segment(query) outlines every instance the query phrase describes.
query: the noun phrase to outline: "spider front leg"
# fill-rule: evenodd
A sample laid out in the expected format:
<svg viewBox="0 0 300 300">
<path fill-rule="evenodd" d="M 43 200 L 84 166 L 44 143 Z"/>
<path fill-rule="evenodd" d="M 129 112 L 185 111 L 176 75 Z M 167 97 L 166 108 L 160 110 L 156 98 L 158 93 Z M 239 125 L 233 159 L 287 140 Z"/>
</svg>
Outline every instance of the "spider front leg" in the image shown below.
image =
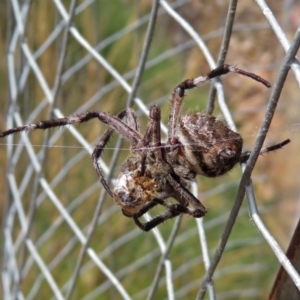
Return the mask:
<svg viewBox="0 0 300 300">
<path fill-rule="evenodd" d="M 145 134 L 140 143 L 136 147 L 132 149 L 134 153 L 140 152 L 141 160 L 141 174 L 144 174 L 146 167 L 146 158 L 149 152 L 154 153 L 157 164 L 161 166 L 165 165 L 165 168 L 169 169 L 166 163 L 163 159 L 161 144 L 161 133 L 160 128 L 161 116 L 159 107 L 157 105 L 153 105 L 150 109 L 149 114 L 149 119 L 146 130 Z M 151 148 L 150 146 L 151 143 Z"/>
<path fill-rule="evenodd" d="M 42 121 L 12 128 L 2 132 L 0 132 L 0 138 L 2 138 L 12 134 L 24 132 L 31 131 L 38 129 L 43 130 L 58 127 L 64 127 L 62 126 L 77 124 L 89 121 L 89 120 L 94 119 L 99 117 L 99 113 L 94 111 L 95 112 L 91 111 L 90 112 L 86 112 L 75 116 L 66 117 L 62 118 L 47 120 Z"/>
<path fill-rule="evenodd" d="M 101 156 L 103 150 L 106 146 L 113 134 L 115 130 L 111 128 L 109 128 L 103 135 L 99 141 L 96 145 L 94 150 L 92 154 L 93 164 L 96 171 L 99 179 L 101 183 L 110 196 L 113 198 L 113 193 L 107 183 L 103 175 L 100 167 L 98 163 L 98 161 Z M 139 126 L 138 124 L 137 117 L 133 109 L 129 108 L 123 110 L 117 114 L 118 119 L 123 119 L 126 115 L 127 119 L 127 122 L 129 126 L 137 131 L 139 130 Z"/>
<path fill-rule="evenodd" d="M 88 111 L 74 116 L 42 121 L 21 126 L 9 129 L 0 133 L 0 138 L 2 138 L 12 134 L 40 129 L 42 130 L 69 125 L 79 124 L 97 118 L 102 122 L 107 124 L 114 130 L 130 141 L 132 145 L 135 145 L 141 141 L 141 137 L 140 136 L 135 129 L 133 129 L 123 122 L 117 117 L 104 112 L 92 111 Z"/>
<path fill-rule="evenodd" d="M 140 176 L 150 177 L 155 180 L 163 178 L 172 171 L 171 166 L 167 163 L 163 157 L 163 152 L 166 150 L 162 148 L 161 139 L 161 133 L 160 128 L 161 116 L 159 107 L 157 105 L 153 105 L 150 109 L 149 114 L 149 118 L 145 134 L 139 143 L 132 147 L 132 152 L 134 152 L 140 160 Z"/>
<path fill-rule="evenodd" d="M 160 127 L 161 119 L 161 113 L 159 108 L 157 105 L 153 105 L 150 110 L 149 116 L 149 120 L 148 129 L 146 133 L 144 138 L 147 139 L 147 135 L 152 136 L 153 142 L 152 147 L 154 147 L 153 151 L 157 160 L 162 163 L 163 159 L 161 144 L 161 131 Z"/>
</svg>

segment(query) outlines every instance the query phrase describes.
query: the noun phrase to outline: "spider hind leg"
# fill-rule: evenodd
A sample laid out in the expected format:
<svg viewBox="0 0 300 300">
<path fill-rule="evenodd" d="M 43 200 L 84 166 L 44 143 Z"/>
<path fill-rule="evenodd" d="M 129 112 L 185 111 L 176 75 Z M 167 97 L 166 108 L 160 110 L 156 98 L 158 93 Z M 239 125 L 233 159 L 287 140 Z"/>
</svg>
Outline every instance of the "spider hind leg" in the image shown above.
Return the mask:
<svg viewBox="0 0 300 300">
<path fill-rule="evenodd" d="M 275 151 L 282 148 L 289 143 L 290 143 L 290 139 L 287 139 L 282 142 L 266 148 L 262 148 L 259 154 L 260 155 L 264 155 L 262 154 L 266 153 L 270 152 Z M 239 162 L 242 163 L 246 163 L 248 160 L 250 156 L 252 151 L 246 151 L 242 152 Z"/>
<path fill-rule="evenodd" d="M 123 210 L 123 214 L 128 217 L 132 217 L 135 223 L 138 227 L 144 231 L 148 231 L 154 228 L 160 224 L 167 220 L 178 216 L 183 213 L 193 216 L 195 218 L 200 218 L 204 215 L 203 211 L 197 210 L 192 210 L 185 206 L 180 204 L 173 204 L 161 199 L 152 199 L 154 200 L 148 203 L 137 213 L 131 216 L 127 215 Z M 142 216 L 150 209 L 157 205 L 158 204 L 166 207 L 167 211 L 160 215 L 145 223 L 143 223 L 138 219 Z"/>
</svg>

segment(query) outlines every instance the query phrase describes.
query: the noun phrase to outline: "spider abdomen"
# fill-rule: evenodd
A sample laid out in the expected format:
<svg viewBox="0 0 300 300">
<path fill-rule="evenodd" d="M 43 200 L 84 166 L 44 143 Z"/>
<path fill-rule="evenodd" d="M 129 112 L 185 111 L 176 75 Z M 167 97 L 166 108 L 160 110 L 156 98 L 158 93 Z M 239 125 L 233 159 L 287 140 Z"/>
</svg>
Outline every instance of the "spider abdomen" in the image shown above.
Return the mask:
<svg viewBox="0 0 300 300">
<path fill-rule="evenodd" d="M 179 120 L 176 129 L 176 138 L 182 146 L 181 149 L 182 157 L 178 159 L 178 163 L 192 169 L 198 174 L 209 177 L 216 177 L 224 174 L 233 168 L 239 161 L 242 151 L 243 141 L 240 135 L 230 129 L 222 122 L 213 116 L 202 113 L 191 114 L 183 115 Z"/>
</svg>

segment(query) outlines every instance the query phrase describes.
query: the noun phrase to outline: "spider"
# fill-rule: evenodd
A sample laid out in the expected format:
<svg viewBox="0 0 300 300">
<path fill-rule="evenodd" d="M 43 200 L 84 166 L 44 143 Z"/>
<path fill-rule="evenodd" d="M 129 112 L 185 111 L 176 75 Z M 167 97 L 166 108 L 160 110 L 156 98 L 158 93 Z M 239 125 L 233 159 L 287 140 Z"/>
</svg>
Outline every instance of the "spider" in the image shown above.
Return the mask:
<svg viewBox="0 0 300 300">
<path fill-rule="evenodd" d="M 242 163 L 247 161 L 251 153 L 250 151 L 242 151 L 243 139 L 239 134 L 233 131 L 214 116 L 199 112 L 182 115 L 178 114 L 185 95 L 185 90 L 194 88 L 212 79 L 231 72 L 246 76 L 261 83 L 267 87 L 271 86 L 268 82 L 259 76 L 227 64 L 224 64 L 205 75 L 192 79 L 188 79 L 179 84 L 174 90 L 171 100 L 171 110 L 169 118 L 167 140 L 162 143 L 160 127 L 161 115 L 159 106 L 154 105 L 150 108 L 148 124 L 144 135 L 141 133 L 136 113 L 132 108 L 127 108 L 115 116 L 101 111 L 89 111 L 74 116 L 42 121 L 10 129 L 0 133 L 0 138 L 19 132 L 40 129 L 46 129 L 85 122 L 95 118 L 110 126 L 96 145 L 92 155 L 94 167 L 103 186 L 109 194 L 122 209 L 124 215 L 133 219 L 137 226 L 144 231 L 149 231 L 164 221 L 175 217 L 182 213 L 198 218 L 203 217 L 207 211 L 200 201 L 188 190 L 188 183 L 198 175 L 213 177 L 221 176 L 229 171 L 238 163 Z M 112 191 L 102 173 L 98 162 L 103 150 L 114 132 L 119 134 L 130 141 L 133 155 L 126 159 Z M 138 219 L 156 205 L 163 205 L 167 211 L 144 224 Z M 261 150 L 260 154 L 280 149 L 291 141 L 288 139 L 280 143 Z M 172 203 L 165 200 L 171 197 L 178 202 Z M 126 122 L 122 121 L 126 116 Z"/>
</svg>

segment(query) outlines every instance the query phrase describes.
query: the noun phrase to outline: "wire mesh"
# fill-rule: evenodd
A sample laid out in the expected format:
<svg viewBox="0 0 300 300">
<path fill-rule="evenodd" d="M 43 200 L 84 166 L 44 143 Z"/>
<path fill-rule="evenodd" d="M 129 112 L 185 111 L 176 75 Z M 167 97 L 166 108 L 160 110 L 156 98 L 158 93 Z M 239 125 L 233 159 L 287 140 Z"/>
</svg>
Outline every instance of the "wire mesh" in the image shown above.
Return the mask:
<svg viewBox="0 0 300 300">
<path fill-rule="evenodd" d="M 240 131 L 244 138 L 245 146 L 253 150 L 247 165 L 237 168 L 228 175 L 214 179 L 199 178 L 191 184 L 191 190 L 209 209 L 207 216 L 198 220 L 181 216 L 165 223 L 148 233 L 141 232 L 121 211 L 107 195 L 98 181 L 90 157 L 93 147 L 107 127 L 95 122 L 55 130 L 10 136 L 2 142 L 1 153 L 6 145 L 7 161 L 7 187 L 4 220 L 2 281 L 3 293 L 5 299 L 202 299 L 266 299 L 281 262 L 299 289 L 300 277 L 284 254 L 278 243 L 286 247 L 291 230 L 299 217 L 298 194 L 298 162 L 288 158 L 297 157 L 297 140 L 292 129 L 297 129 L 298 113 L 294 111 L 300 87 L 300 68 L 295 56 L 299 48 L 300 38 L 300 5 L 295 1 L 278 1 L 269 5 L 264 1 L 154 1 L 102 1 L 98 0 L 66 1 L 24 1 L 10 0 L 6 5 L 8 94 L 6 128 L 12 127 L 42 119 L 58 118 L 90 110 L 106 111 L 114 114 L 129 106 L 133 106 L 141 120 L 142 126 L 146 124 L 149 105 L 160 104 L 163 120 L 162 131 L 165 135 L 168 117 L 168 101 L 173 88 L 184 79 L 197 76 L 226 62 L 261 75 L 273 84 L 271 92 L 247 79 L 233 75 L 188 93 L 183 110 L 206 110 L 223 116 L 230 128 Z M 112 185 L 124 160 L 129 154 L 129 145 L 116 135 L 100 159 L 102 171 Z M 279 142 L 291 136 L 292 145 L 258 160 L 258 154 L 267 136 L 267 143 Z M 160 210 L 156 207 L 146 218 L 159 214 Z M 246 193 L 248 204 L 242 202 Z"/>
</svg>

